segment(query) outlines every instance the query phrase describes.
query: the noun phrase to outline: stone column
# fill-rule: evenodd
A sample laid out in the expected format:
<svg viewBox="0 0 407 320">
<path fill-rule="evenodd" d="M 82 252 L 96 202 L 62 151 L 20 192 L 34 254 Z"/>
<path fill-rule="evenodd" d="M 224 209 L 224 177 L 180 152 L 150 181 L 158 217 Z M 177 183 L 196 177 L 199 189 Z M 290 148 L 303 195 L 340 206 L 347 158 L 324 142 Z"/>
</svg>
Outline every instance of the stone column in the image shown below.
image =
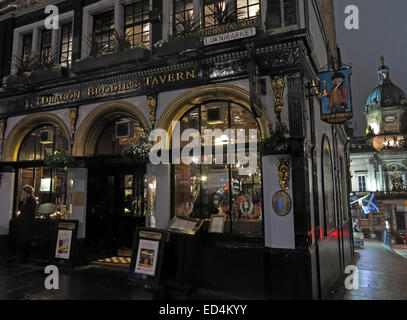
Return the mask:
<svg viewBox="0 0 407 320">
<path fill-rule="evenodd" d="M 78 234 L 78 238 L 85 238 L 86 234 L 86 219 L 87 197 L 87 192 L 88 168 L 68 168 L 68 196 L 71 200 L 72 208 L 72 219 L 79 221 Z"/>
<path fill-rule="evenodd" d="M 168 224 L 170 220 L 171 210 L 171 197 L 172 193 L 171 188 L 171 165 L 167 164 L 160 164 L 158 165 L 149 165 L 147 168 L 147 174 L 156 176 L 156 215 L 155 220 L 156 224 L 156 228 L 161 229 L 166 229 Z"/>
<path fill-rule="evenodd" d="M 9 223 L 12 217 L 13 206 L 14 196 L 14 190 L 15 172 L 0 172 L 1 177 L 0 180 L 0 235 L 7 235 L 9 232 Z"/>
</svg>

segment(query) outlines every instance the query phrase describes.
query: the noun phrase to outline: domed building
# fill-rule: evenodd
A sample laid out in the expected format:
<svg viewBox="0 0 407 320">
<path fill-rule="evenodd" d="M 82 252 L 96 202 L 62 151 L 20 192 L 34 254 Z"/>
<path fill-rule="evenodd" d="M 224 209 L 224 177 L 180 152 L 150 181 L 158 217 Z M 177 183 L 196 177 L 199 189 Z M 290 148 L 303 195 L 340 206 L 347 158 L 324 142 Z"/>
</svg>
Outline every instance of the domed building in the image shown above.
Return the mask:
<svg viewBox="0 0 407 320">
<path fill-rule="evenodd" d="M 384 59 L 382 58 L 382 64 L 378 71 L 378 85 L 369 96 L 366 103 L 367 128 L 366 133 L 371 139 L 374 148 L 380 151 L 383 148 L 390 148 L 404 145 L 404 137 L 407 131 L 407 122 L 405 121 L 407 116 L 406 110 L 407 102 L 405 92 L 393 83 L 389 76 L 390 72 L 388 67 L 384 64 Z"/>
<path fill-rule="evenodd" d="M 368 219 L 361 219 L 361 226 L 372 233 L 384 230 L 387 222 L 387 229 L 391 229 L 396 232 L 405 232 L 407 219 L 405 214 L 407 202 L 407 146 L 405 142 L 407 134 L 407 104 L 406 93 L 390 80 L 390 68 L 384 64 L 384 58 L 382 57 L 380 66 L 377 72 L 378 76 L 378 83 L 368 97 L 365 108 L 367 122 L 366 137 L 356 137 L 352 139 L 351 148 L 351 160 L 352 190 L 358 198 L 374 191 L 380 213 L 370 214 Z M 362 209 L 356 203 L 352 214 L 363 218 L 367 218 Z"/>
</svg>

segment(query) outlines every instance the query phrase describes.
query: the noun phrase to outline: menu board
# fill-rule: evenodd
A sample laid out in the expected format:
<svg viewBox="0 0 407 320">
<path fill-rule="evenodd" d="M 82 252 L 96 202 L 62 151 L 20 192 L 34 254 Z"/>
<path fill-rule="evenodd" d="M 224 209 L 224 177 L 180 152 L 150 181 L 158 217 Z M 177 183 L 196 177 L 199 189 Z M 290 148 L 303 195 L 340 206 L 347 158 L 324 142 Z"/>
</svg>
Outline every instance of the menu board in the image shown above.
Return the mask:
<svg viewBox="0 0 407 320">
<path fill-rule="evenodd" d="M 161 268 L 163 257 L 163 253 L 165 245 L 166 231 L 152 228 L 139 228 L 136 229 L 133 245 L 132 256 L 129 273 L 129 277 L 131 281 L 137 284 L 158 286 L 160 281 Z"/>
<path fill-rule="evenodd" d="M 169 232 L 185 234 L 190 235 L 195 235 L 195 234 L 200 228 L 203 222 L 203 220 L 198 218 L 184 217 L 174 217 L 169 224 L 168 229 Z"/>
</svg>

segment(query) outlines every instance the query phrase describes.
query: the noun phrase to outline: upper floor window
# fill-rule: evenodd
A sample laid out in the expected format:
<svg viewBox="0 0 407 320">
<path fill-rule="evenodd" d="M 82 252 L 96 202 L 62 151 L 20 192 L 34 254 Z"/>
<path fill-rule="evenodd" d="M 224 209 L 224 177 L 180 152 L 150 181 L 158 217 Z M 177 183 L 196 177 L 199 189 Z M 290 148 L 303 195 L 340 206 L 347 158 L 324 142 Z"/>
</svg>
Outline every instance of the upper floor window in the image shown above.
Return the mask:
<svg viewBox="0 0 407 320">
<path fill-rule="evenodd" d="M 50 55 L 51 54 L 52 40 L 52 30 L 42 30 L 41 33 L 41 37 L 40 52 L 42 57 L 46 57 Z"/>
<path fill-rule="evenodd" d="M 150 35 L 149 12 L 149 0 L 141 0 L 129 5 L 125 6 L 125 15 L 124 28 L 126 36 L 130 43 L 131 48 L 132 48 L 143 43 L 147 47 L 149 47 Z"/>
<path fill-rule="evenodd" d="M 70 68 L 72 61 L 72 24 L 70 21 L 69 23 L 63 24 L 61 27 L 60 49 L 60 63 L 62 67 Z"/>
<path fill-rule="evenodd" d="M 297 0 L 268 0 L 267 3 L 267 29 L 286 27 L 297 24 Z"/>
<path fill-rule="evenodd" d="M 21 54 L 21 56 L 23 61 L 25 61 L 29 60 L 31 56 L 32 44 L 32 33 L 30 33 L 28 34 L 23 35 L 22 56 Z"/>
<path fill-rule="evenodd" d="M 95 40 L 108 52 L 113 50 L 114 22 L 114 11 L 112 10 L 93 16 L 93 35 Z"/>
<path fill-rule="evenodd" d="M 203 17 L 204 27 L 209 27 L 219 25 L 230 22 L 252 18 L 260 15 L 260 0 L 204 0 Z"/>
<path fill-rule="evenodd" d="M 238 0 L 236 1 L 237 15 L 237 19 L 240 20 L 252 18 L 260 14 L 260 0 Z"/>
<path fill-rule="evenodd" d="M 358 176 L 358 187 L 360 192 L 365 192 L 366 190 L 366 177 L 364 176 Z"/>
<path fill-rule="evenodd" d="M 173 8 L 174 12 L 173 14 L 174 20 L 173 24 L 174 28 L 174 34 L 179 34 L 192 32 L 195 27 L 194 23 L 194 19 L 193 0 L 174 0 L 174 6 Z"/>
</svg>

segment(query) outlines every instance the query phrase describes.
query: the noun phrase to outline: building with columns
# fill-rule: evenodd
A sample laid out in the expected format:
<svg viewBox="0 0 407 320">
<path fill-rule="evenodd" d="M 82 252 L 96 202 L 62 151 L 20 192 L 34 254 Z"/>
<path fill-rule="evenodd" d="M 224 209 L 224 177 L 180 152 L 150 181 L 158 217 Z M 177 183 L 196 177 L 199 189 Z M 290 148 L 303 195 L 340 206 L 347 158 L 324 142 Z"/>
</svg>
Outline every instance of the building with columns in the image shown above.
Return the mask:
<svg viewBox="0 0 407 320">
<path fill-rule="evenodd" d="M 390 80 L 390 68 L 384 64 L 384 58 L 382 58 L 381 65 L 378 70 L 378 84 L 369 96 L 366 103 L 366 113 L 367 125 L 366 136 L 352 139 L 351 148 L 351 176 L 352 192 L 360 196 L 373 191 L 377 200 L 380 212 L 370 215 L 368 219 L 360 219 L 361 227 L 370 233 L 386 230 L 386 220 L 388 228 L 396 232 L 406 232 L 406 212 L 407 190 L 405 190 L 407 169 L 407 152 L 405 141 L 407 131 L 406 122 L 407 113 L 406 109 L 407 105 L 406 94 Z M 355 216 L 365 217 L 361 209 L 355 207 L 354 212 Z"/>
<path fill-rule="evenodd" d="M 163 284 L 178 277 L 180 270 L 187 287 L 217 290 L 248 298 L 297 298 L 316 299 L 326 297 L 352 259 L 351 221 L 347 203 L 349 151 L 346 133 L 342 125 L 331 125 L 320 120 L 320 98 L 314 90 L 319 72 L 328 64 L 333 70 L 341 67 L 336 41 L 333 14 L 333 0 L 228 0 L 224 1 L 204 0 L 60 0 L 56 1 L 39 1 L 29 6 L 27 1 L 3 2 L 0 14 L 0 34 L 4 35 L 0 48 L 0 151 L 0 241 L 2 249 L 13 248 L 15 224 L 22 186 L 32 184 L 41 209 L 54 208 L 50 215 L 39 215 L 36 223 L 39 230 L 46 230 L 56 220 L 74 221 L 78 226 L 75 256 L 75 264 L 96 263 L 115 257 L 123 258 L 131 247 L 136 227 L 144 226 L 165 229 L 174 217 L 188 216 L 202 219 L 203 224 L 197 235 L 185 239 L 172 233 L 166 244 L 166 256 L 162 267 L 166 275 Z M 289 146 L 281 149 L 254 149 L 246 143 L 243 150 L 257 152 L 257 170 L 250 175 L 240 175 L 239 164 L 221 163 L 167 163 L 154 165 L 131 156 L 131 151 L 156 128 L 171 131 L 173 121 L 180 121 L 180 132 L 190 129 L 241 129 L 257 131 L 257 141 L 275 142 L 270 126 L 282 121 L 288 128 Z M 45 29 L 45 4 L 55 4 L 59 11 L 59 29 Z M 224 213 L 225 217 L 223 233 L 209 233 L 211 215 Z M 174 154 L 177 150 L 168 142 L 164 147 Z M 226 145 L 222 137 L 215 145 Z M 43 243 L 50 241 L 43 231 Z M 188 249 L 185 259 L 179 255 Z"/>
</svg>

